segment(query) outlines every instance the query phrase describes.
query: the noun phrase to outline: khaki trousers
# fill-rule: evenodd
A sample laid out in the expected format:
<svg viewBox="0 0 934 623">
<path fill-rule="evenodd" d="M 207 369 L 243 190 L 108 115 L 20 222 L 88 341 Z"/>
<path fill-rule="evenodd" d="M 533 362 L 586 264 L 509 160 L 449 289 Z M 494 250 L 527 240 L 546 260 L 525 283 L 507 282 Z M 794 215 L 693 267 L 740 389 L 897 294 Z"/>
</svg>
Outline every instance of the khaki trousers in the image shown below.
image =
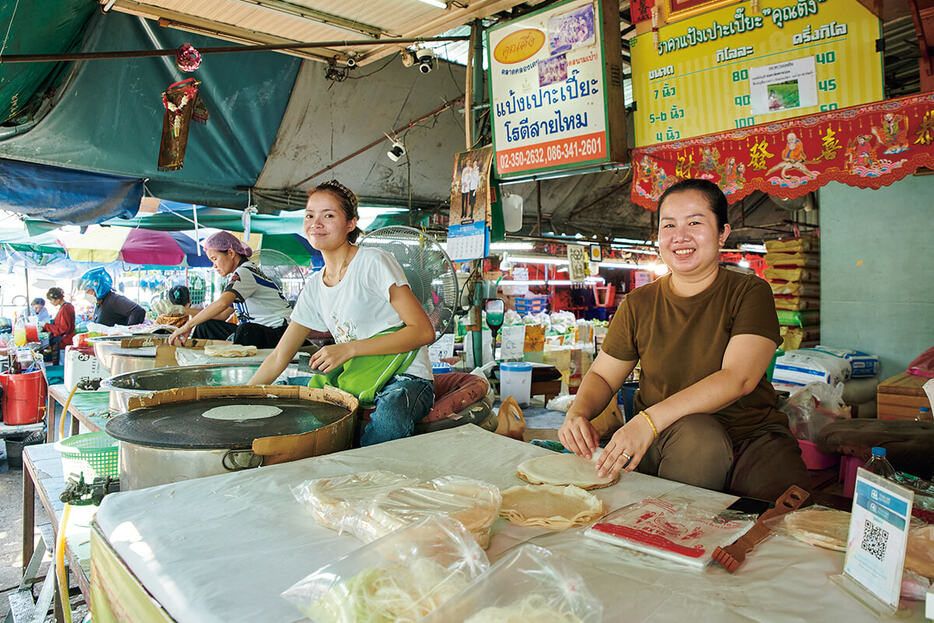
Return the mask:
<svg viewBox="0 0 934 623">
<path fill-rule="evenodd" d="M 795 484 L 807 491 L 811 490 L 809 473 L 802 460 L 798 443 L 787 428 L 776 424 L 763 426 L 758 435 L 734 446 L 722 425 L 712 416 L 703 414 L 685 416 L 660 433 L 658 439 L 651 445 L 637 468 L 639 472 L 705 488 L 770 501 L 776 500 L 790 485 Z"/>
</svg>

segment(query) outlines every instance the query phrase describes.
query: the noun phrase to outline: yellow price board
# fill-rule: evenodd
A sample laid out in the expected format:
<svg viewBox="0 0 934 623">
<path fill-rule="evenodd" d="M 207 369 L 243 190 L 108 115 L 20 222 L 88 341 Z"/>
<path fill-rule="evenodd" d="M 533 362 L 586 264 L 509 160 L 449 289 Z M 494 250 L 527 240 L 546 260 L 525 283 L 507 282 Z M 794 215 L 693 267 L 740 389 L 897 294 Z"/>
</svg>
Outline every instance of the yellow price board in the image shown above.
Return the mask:
<svg viewBox="0 0 934 623">
<path fill-rule="evenodd" d="M 881 100 L 883 96 L 882 60 L 875 43 L 881 37 L 879 20 L 856 0 L 759 0 L 759 12 L 754 14 L 748 1 L 660 27 L 657 47 L 650 32 L 631 39 L 633 87 L 636 109 L 634 117 L 636 146 L 641 146 L 736 129 L 788 118 Z"/>
</svg>

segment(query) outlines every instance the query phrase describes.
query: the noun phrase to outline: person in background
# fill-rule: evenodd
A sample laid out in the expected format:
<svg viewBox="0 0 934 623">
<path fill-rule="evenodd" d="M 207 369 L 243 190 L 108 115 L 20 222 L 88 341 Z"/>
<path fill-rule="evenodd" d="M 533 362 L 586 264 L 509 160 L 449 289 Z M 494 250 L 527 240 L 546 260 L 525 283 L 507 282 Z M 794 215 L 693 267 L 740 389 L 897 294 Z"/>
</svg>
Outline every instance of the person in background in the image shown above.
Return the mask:
<svg viewBox="0 0 934 623">
<path fill-rule="evenodd" d="M 48 289 L 47 298 L 51 305 L 58 307 L 54 322 L 43 325 L 42 330 L 51 334 L 49 339 L 52 352 L 52 364 L 58 364 L 61 358 L 60 353 L 64 347 L 72 345 L 75 332 L 75 310 L 72 304 L 65 300 L 63 289 L 56 287 Z"/>
<path fill-rule="evenodd" d="M 719 267 L 719 253 L 731 231 L 727 218 L 728 203 L 722 191 L 710 180 L 687 179 L 670 186 L 659 198 L 659 252 L 671 273 L 628 294 L 613 318 L 601 351 L 585 376 L 558 435 L 566 448 L 588 458 L 597 447 L 598 437 L 589 419 L 602 412 L 638 362 L 642 363 L 639 385 L 634 401 L 635 416 L 617 430 L 596 462 L 600 474 L 634 470 L 691 485 L 771 501 L 777 499 L 792 484 L 810 491 L 810 478 L 785 415 L 777 410 L 777 396 L 765 373 L 782 341 L 770 285 L 756 276 L 736 273 Z"/>
<path fill-rule="evenodd" d="M 310 244 L 323 253 L 325 268 L 311 275 L 300 295 L 287 330 L 273 353 L 268 356 L 248 383 L 252 385 L 272 383 L 286 367 L 312 330 L 329 331 L 337 343 L 322 347 L 311 355 L 309 366 L 325 374 L 312 377 L 309 386 L 334 385 L 358 397 L 362 404 L 376 404 L 360 440 L 361 445 L 369 445 L 412 435 L 417 422 L 427 415 L 434 401 L 433 376 L 426 346 L 436 340 L 432 323 L 408 284 L 403 270 L 392 254 L 384 250 L 354 245 L 361 230 L 357 228 L 358 200 L 354 192 L 335 180 L 317 186 L 310 191 L 302 230 Z"/>
<path fill-rule="evenodd" d="M 41 327 L 45 324 L 51 322 L 51 317 L 45 306 L 45 300 L 40 297 L 32 299 L 31 306 L 32 314 L 28 314 L 31 316 L 34 315 L 37 319 L 37 325 Z"/>
<path fill-rule="evenodd" d="M 139 324 L 144 321 L 146 312 L 141 306 L 124 296 L 114 291 L 112 278 L 102 266 L 88 271 L 79 279 L 78 289 L 85 292 L 89 297 L 94 297 L 96 303 L 91 322 L 108 326 L 129 326 Z"/>
<path fill-rule="evenodd" d="M 286 330 L 291 312 L 291 308 L 279 288 L 256 264 L 249 260 L 253 252 L 249 246 L 227 231 L 220 231 L 207 238 L 202 244 L 219 275 L 227 278 L 227 284 L 217 300 L 195 314 L 169 337 L 169 343 L 173 345 L 184 344 L 190 332 L 195 339 L 214 339 L 225 340 L 233 336 L 234 344 L 251 345 L 261 349 L 274 348 Z M 219 319 L 227 317 L 231 311 L 236 313 L 239 324 L 235 325 Z"/>
</svg>

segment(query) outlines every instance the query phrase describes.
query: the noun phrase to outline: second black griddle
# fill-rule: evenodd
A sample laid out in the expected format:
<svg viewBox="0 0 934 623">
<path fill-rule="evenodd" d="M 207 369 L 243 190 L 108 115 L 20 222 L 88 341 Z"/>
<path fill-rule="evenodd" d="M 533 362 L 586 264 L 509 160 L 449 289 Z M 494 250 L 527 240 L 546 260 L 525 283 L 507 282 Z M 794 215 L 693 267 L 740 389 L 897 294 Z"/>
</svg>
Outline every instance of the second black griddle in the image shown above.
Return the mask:
<svg viewBox="0 0 934 623">
<path fill-rule="evenodd" d="M 118 440 L 143 446 L 182 449 L 238 449 L 249 448 L 255 438 L 306 433 L 335 422 L 349 413 L 347 408 L 322 402 L 279 398 L 259 398 L 229 397 L 166 404 L 136 409 L 113 418 L 106 424 L 106 432 Z M 279 408 L 282 412 L 274 416 L 247 420 L 221 420 L 203 417 L 203 413 L 217 407 L 250 405 Z"/>
</svg>

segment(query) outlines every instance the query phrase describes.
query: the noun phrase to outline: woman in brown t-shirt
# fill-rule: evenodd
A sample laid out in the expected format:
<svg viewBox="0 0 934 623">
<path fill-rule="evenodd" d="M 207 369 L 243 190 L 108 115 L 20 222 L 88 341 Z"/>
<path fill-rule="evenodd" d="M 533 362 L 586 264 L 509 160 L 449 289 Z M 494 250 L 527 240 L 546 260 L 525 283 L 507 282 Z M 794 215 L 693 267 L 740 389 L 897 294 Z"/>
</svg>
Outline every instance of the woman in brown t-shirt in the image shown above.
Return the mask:
<svg viewBox="0 0 934 623">
<path fill-rule="evenodd" d="M 634 403 L 637 415 L 615 432 L 597 463 L 601 474 L 635 470 L 702 487 L 774 501 L 792 483 L 809 490 L 809 477 L 784 415 L 776 410 L 776 395 L 765 374 L 781 338 L 769 284 L 753 275 L 744 275 L 719 268 L 719 252 L 730 233 L 726 198 L 717 186 L 708 180 L 689 179 L 671 186 L 659 200 L 659 250 L 671 274 L 631 292 L 615 314 L 602 349 L 583 381 L 558 435 L 564 445 L 575 453 L 588 457 L 600 441 L 589 419 L 602 411 L 635 366 L 641 360 L 640 388 Z"/>
</svg>

